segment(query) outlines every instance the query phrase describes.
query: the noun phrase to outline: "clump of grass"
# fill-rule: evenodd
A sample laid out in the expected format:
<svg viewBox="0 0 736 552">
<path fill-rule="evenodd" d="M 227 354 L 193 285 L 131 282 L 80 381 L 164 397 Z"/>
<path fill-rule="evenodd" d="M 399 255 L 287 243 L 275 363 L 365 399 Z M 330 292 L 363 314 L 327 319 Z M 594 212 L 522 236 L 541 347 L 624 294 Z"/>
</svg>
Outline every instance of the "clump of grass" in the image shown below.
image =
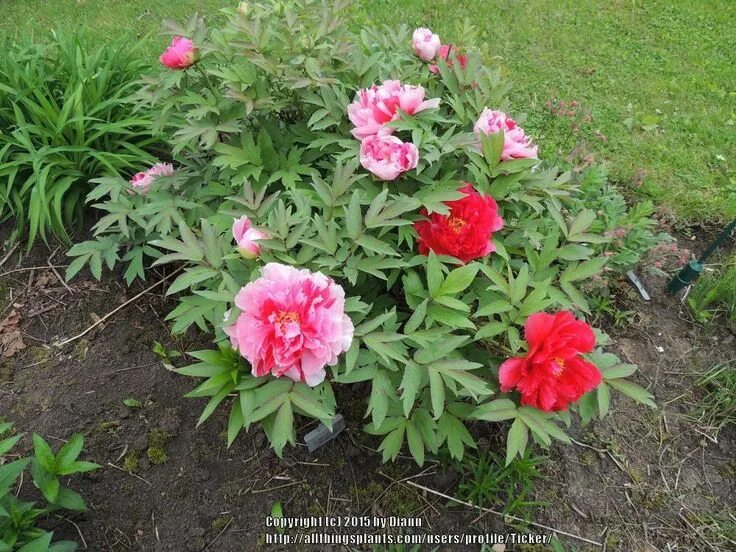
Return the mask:
<svg viewBox="0 0 736 552">
<path fill-rule="evenodd" d="M 480 507 L 502 507 L 504 514 L 512 515 L 526 519 L 530 519 L 531 507 L 543 504 L 529 499 L 536 481 L 542 476 L 538 468 L 547 458 L 543 456 L 531 456 L 527 451 L 523 458 L 517 458 L 507 466 L 503 456 L 494 452 L 481 452 L 476 455 L 468 455 L 458 467 L 461 477 L 457 492 L 462 499 Z"/>
<path fill-rule="evenodd" d="M 707 272 L 701 276 L 692 288 L 688 298 L 688 304 L 692 310 L 696 319 L 704 322 L 712 319 L 721 313 L 731 320 L 736 321 L 736 255 L 732 255 L 724 264 L 721 270 L 714 272 Z"/>
<path fill-rule="evenodd" d="M 701 377 L 697 382 L 698 386 L 706 390 L 706 395 L 701 399 L 699 407 L 700 414 L 699 420 L 710 428 L 717 435 L 719 431 L 730 425 L 736 423 L 736 359 L 718 364 Z"/>
</svg>

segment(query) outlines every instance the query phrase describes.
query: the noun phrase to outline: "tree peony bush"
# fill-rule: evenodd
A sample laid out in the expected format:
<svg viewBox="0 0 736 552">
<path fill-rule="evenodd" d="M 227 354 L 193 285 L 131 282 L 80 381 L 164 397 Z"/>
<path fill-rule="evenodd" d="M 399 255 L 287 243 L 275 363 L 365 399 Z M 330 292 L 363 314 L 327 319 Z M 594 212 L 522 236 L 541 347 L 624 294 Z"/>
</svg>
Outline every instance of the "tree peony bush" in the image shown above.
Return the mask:
<svg viewBox="0 0 736 552">
<path fill-rule="evenodd" d="M 621 249 L 608 232 L 628 215 L 624 211 L 601 217 L 595 186 L 606 186 L 599 174 L 573 174 L 537 158 L 537 144 L 509 115 L 519 116 L 505 97 L 509 85 L 471 49 L 442 53 L 431 31 L 380 28 L 351 33 L 341 15 L 346 6 L 303 1 L 252 3 L 228 12 L 223 28 L 208 29 L 198 17 L 171 32 L 188 38 L 201 57 L 189 68 L 164 69 L 141 84 L 140 100 L 158 109 L 160 129 L 170 136 L 174 172 L 152 180 L 144 195 L 124 193 L 131 185 L 120 178 L 101 178 L 89 198 L 105 213 L 96 226 L 97 239 L 73 247 L 69 277 L 89 262 L 94 272 L 123 260 L 128 280 L 144 276 L 147 264 L 184 263 L 185 269 L 168 288 L 180 301 L 169 317 L 177 334 L 194 327 L 213 336 L 216 349 L 190 353 L 198 362 L 175 371 L 205 380 L 187 396 L 209 398 L 199 423 L 220 407 L 229 409 L 228 442 L 253 424 L 261 424 L 278 455 L 296 438 L 294 415 L 316 418 L 329 425 L 340 408 L 333 389 L 357 383 L 368 389 L 365 432 L 380 436 L 384 460 L 394 459 L 405 446 L 419 464 L 443 448 L 458 459 L 474 442 L 469 425 L 509 421 L 507 460 L 523 452 L 530 439 L 546 447 L 554 440 L 569 442 L 564 430 L 576 414 L 585 422 L 609 412 L 611 388 L 653 406 L 651 395 L 626 379 L 637 369 L 600 350 L 608 338 L 583 322 L 591 310 L 581 286 L 602 274 Z"/>
</svg>

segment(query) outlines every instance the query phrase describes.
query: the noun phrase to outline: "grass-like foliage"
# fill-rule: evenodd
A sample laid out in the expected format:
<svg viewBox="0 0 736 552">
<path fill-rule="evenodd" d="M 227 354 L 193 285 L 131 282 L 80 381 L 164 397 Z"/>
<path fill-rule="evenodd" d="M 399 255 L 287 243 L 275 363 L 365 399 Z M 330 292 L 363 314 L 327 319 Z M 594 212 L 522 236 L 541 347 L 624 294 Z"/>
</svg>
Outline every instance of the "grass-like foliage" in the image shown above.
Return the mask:
<svg viewBox="0 0 736 552">
<path fill-rule="evenodd" d="M 83 449 L 84 440 L 81 434 L 75 434 L 55 453 L 40 435 L 34 434 L 32 438 L 34 453 L 32 458 L 20 458 L 11 451 L 22 438 L 22 434 L 10 436 L 13 424 L 8 422 L 0 422 L 0 552 L 73 552 L 78 548 L 75 543 L 68 541 L 52 542 L 54 532 L 48 532 L 39 527 L 39 523 L 51 513 L 66 510 L 73 512 L 81 512 L 86 510 L 85 502 L 79 494 L 61 484 L 61 480 L 73 475 L 99 469 L 99 465 L 78 459 Z M 16 487 L 29 466 L 33 483 L 43 497 L 43 504 L 21 500 L 17 496 Z"/>
<path fill-rule="evenodd" d="M 148 151 L 157 141 L 152 135 L 150 119 L 143 112 L 135 113 L 128 99 L 136 87 L 135 82 L 149 64 L 139 53 L 134 41 L 123 39 L 107 44 L 93 46 L 76 36 L 53 34 L 48 40 L 39 42 L 26 35 L 14 41 L 6 40 L 0 60 L 0 217 L 5 220 L 13 217 L 15 226 L 13 237 L 27 236 L 29 248 L 38 237 L 46 241 L 53 235 L 65 242 L 69 241 L 67 230 L 72 223 L 81 221 L 85 195 L 91 188 L 90 179 L 104 175 L 125 172 L 149 156 Z"/>
<path fill-rule="evenodd" d="M 470 454 L 458 465 L 461 475 L 456 494 L 467 501 L 482 508 L 498 508 L 505 514 L 529 520 L 533 506 L 542 505 L 530 496 L 541 475 L 539 467 L 545 460 L 545 456 L 533 456 L 528 452 L 506 465 L 503 455 L 496 453 L 479 451 L 478 453 Z"/>
<path fill-rule="evenodd" d="M 687 297 L 687 301 L 696 319 L 700 321 L 710 321 L 719 314 L 732 321 L 736 321 L 736 254 L 732 254 L 715 272 L 706 271 L 696 282 Z"/>
<path fill-rule="evenodd" d="M 697 381 L 698 386 L 704 390 L 705 394 L 700 402 L 697 413 L 699 422 L 709 429 L 717 436 L 719 431 L 726 427 L 736 425 L 736 358 L 734 360 L 718 364 L 712 368 Z"/>
</svg>

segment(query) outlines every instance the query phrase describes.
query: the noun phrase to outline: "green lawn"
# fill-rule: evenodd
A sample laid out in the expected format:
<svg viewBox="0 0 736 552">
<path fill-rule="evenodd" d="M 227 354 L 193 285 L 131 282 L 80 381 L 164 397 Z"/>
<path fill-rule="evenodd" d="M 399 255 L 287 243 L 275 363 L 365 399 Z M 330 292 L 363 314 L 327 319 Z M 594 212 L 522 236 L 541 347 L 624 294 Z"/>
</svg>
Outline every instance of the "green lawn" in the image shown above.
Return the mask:
<svg viewBox="0 0 736 552">
<path fill-rule="evenodd" d="M 354 10 L 355 24 L 372 22 L 430 26 L 445 39 L 463 43 L 456 27 L 467 16 L 478 28 L 480 41 L 488 55 L 499 56 L 516 86 L 512 99 L 515 113 L 527 113 L 526 127 L 538 139 L 546 156 L 566 152 L 582 141 L 581 156 L 592 154 L 607 161 L 612 177 L 635 193 L 653 197 L 659 203 L 672 207 L 680 216 L 693 222 L 736 217 L 736 63 L 736 3 L 731 0 L 706 0 L 691 2 L 684 0 L 600 0 L 582 3 L 574 0 L 432 0 L 373 0 L 358 2 Z M 85 29 L 102 39 L 128 30 L 142 36 L 150 33 L 149 50 L 153 55 L 167 40 L 156 33 L 163 18 L 182 18 L 195 11 L 214 16 L 218 8 L 238 3 L 226 0 L 4 0 L 5 16 L 0 24 L 0 33 L 11 34 L 21 28 L 40 33 L 52 28 Z M 580 133 L 570 136 L 571 119 L 550 115 L 545 103 L 549 100 L 576 101 L 591 114 L 591 121 L 582 125 Z"/>
</svg>

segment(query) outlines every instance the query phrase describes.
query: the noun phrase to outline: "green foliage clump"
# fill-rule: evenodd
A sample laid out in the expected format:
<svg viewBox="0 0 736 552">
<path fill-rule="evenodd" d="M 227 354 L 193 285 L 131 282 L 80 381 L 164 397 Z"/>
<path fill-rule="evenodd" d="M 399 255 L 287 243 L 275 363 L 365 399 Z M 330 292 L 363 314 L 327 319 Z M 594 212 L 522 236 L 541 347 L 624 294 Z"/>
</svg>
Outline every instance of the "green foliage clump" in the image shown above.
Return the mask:
<svg viewBox="0 0 736 552">
<path fill-rule="evenodd" d="M 705 395 L 699 402 L 698 413 L 698 419 L 717 434 L 721 429 L 736 424 L 736 359 L 715 365 L 697 381 L 697 385 L 705 391 Z"/>
<path fill-rule="evenodd" d="M 687 302 L 697 320 L 701 321 L 711 321 L 719 314 L 731 321 L 736 322 L 736 253 L 724 261 L 720 268 L 712 272 L 708 270 L 698 278 L 687 297 Z"/>
<path fill-rule="evenodd" d="M 130 174 L 143 161 L 154 159 L 149 154 L 159 142 L 152 132 L 151 116 L 145 111 L 136 111 L 130 97 L 148 64 L 139 54 L 137 46 L 129 39 L 120 39 L 112 43 L 93 46 L 76 36 L 55 34 L 43 43 L 24 35 L 16 40 L 5 40 L 0 61 L 0 220 L 14 219 L 13 239 L 27 235 L 29 249 L 38 236 L 45 241 L 52 235 L 65 242 L 69 241 L 67 230 L 74 222 L 81 223 L 85 196 L 92 188 L 91 179 L 108 174 Z"/>
<path fill-rule="evenodd" d="M 53 532 L 48 532 L 37 526 L 41 519 L 53 512 L 64 510 L 79 512 L 87 510 L 84 501 L 78 493 L 61 485 L 61 478 L 98 469 L 99 465 L 78 459 L 84 444 L 82 435 L 76 434 L 55 453 L 41 436 L 33 434 L 34 457 L 10 460 L 12 449 L 24 435 L 7 436 L 12 429 L 11 422 L 2 422 L 0 426 L 0 436 L 6 435 L 0 442 L 0 550 L 4 552 L 26 551 L 39 552 L 73 552 L 78 546 L 69 540 L 52 543 Z M 13 492 L 17 482 L 30 464 L 33 484 L 42 494 L 44 504 L 19 500 Z"/>
<path fill-rule="evenodd" d="M 540 475 L 539 467 L 547 458 L 543 456 L 531 456 L 528 452 L 506 465 L 504 456 L 492 452 L 480 452 L 468 455 L 463 462 L 458 464 L 461 476 L 457 491 L 458 495 L 464 500 L 482 508 L 501 507 L 504 514 L 528 519 L 531 514 L 531 507 L 542 504 L 529 498 Z"/>
<path fill-rule="evenodd" d="M 458 461 L 475 442 L 467 427 L 468 421 L 510 422 L 505 462 L 509 463 L 533 441 L 547 448 L 555 440 L 570 443 L 562 425 L 569 427 L 574 413 L 587 421 L 608 414 L 611 388 L 652 406 L 651 394 L 627 380 L 637 369 L 598 349 L 587 357 L 600 368 L 604 382 L 565 412 L 545 412 L 522 403 L 517 392 L 499 392 L 498 368 L 505 359 L 527 353 L 521 329 L 529 316 L 542 311 L 570 310 L 580 318 L 592 313 L 584 288 L 592 279 L 632 264 L 654 238 L 646 207 L 630 213 L 619 200 L 604 203 L 607 186 L 600 172 L 579 177 L 555 164 L 535 159 L 502 159 L 504 132 L 478 138 L 471 129 L 484 108 L 508 110 L 508 85 L 497 68 L 484 65 L 479 51 L 467 49 L 467 69 L 438 60 L 437 75 L 412 53 L 410 29 L 367 28 L 351 33 L 344 18 L 345 1 L 331 6 L 312 0 L 250 2 L 236 10 L 225 10 L 225 24 L 211 29 L 196 15 L 185 26 L 171 25 L 172 33 L 190 38 L 199 50 L 199 61 L 184 71 L 165 70 L 144 80 L 138 100 L 157 111 L 156 129 L 169 137 L 175 173 L 156 181 L 145 194 L 130 193 L 129 183 L 121 177 L 102 177 L 87 198 L 105 213 L 96 226 L 94 239 L 72 247 L 69 277 L 88 264 L 98 278 L 103 264 L 126 263 L 125 279 L 145 278 L 146 266 L 179 263 L 184 267 L 166 292 L 178 295 L 178 305 L 168 316 L 177 335 L 193 327 L 213 335 L 218 349 L 190 353 L 197 362 L 174 371 L 205 380 L 186 396 L 209 399 L 198 422 L 203 424 L 222 404 L 230 408 L 226 436 L 229 446 L 243 429 L 260 424 L 278 454 L 295 441 L 297 414 L 331 424 L 337 408 L 333 385 L 369 384 L 365 432 L 379 437 L 384 461 L 396 459 L 404 446 L 420 465 L 443 449 Z M 323 273 L 345 289 L 345 311 L 355 327 L 353 343 L 322 384 L 314 387 L 282 377 L 253 377 L 249 363 L 228 344 L 222 327 L 237 319 L 234 296 L 270 261 Z M 439 106 L 389 122 L 395 136 L 418 147 L 419 165 L 392 182 L 379 181 L 360 166 L 360 142 L 352 136 L 347 110 L 357 91 L 388 79 L 423 87 L 426 99 L 439 99 Z M 505 227 L 493 236 L 494 253 L 467 263 L 446 255 L 419 255 L 414 224 L 428 213 L 449 214 L 448 202 L 464 197 L 457 189 L 463 181 L 496 200 Z M 268 233 L 257 259 L 243 259 L 232 243 L 232 220 L 244 215 Z M 632 241 L 618 244 L 608 230 L 631 225 Z M 461 34 L 472 43 L 474 29 L 468 24 Z"/>
</svg>

